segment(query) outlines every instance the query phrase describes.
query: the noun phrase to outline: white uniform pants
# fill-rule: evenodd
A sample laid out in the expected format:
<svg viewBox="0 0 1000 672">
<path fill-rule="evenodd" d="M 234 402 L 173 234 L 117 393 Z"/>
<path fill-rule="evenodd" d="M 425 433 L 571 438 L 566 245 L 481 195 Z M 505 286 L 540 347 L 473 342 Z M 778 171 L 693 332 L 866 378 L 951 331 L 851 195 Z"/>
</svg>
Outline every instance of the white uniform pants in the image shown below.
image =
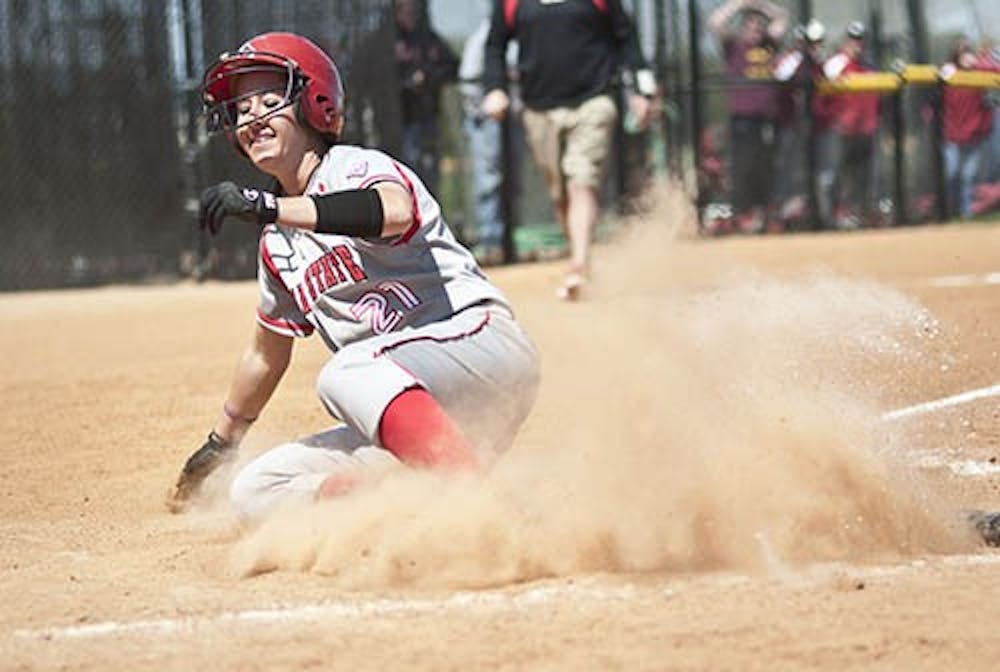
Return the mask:
<svg viewBox="0 0 1000 672">
<path fill-rule="evenodd" d="M 432 395 L 469 438 L 480 458 L 487 463 L 509 447 L 534 402 L 540 376 L 536 349 L 505 308 L 493 305 L 467 308 L 446 321 L 376 337 L 344 347 L 321 369 L 317 384 L 318 396 L 332 415 L 345 423 L 331 430 L 270 449 L 246 465 L 231 484 L 230 496 L 237 513 L 244 517 L 257 517 L 288 497 L 311 499 L 326 476 L 342 471 L 376 470 L 397 462 L 394 456 L 379 445 L 379 423 L 388 404 L 405 390 L 421 386 Z"/>
</svg>

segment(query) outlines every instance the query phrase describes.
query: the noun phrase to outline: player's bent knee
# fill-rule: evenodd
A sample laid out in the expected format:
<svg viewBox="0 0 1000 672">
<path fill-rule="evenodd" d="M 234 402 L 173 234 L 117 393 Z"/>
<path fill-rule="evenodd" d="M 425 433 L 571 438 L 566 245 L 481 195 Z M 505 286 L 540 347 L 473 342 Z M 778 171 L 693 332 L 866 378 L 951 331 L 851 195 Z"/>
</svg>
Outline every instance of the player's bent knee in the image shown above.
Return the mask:
<svg viewBox="0 0 1000 672">
<path fill-rule="evenodd" d="M 266 458 L 271 456 L 265 453 L 265 459 L 259 458 L 248 463 L 234 478 L 229 489 L 229 500 L 233 511 L 243 521 L 260 519 L 280 503 L 288 500 L 290 496 L 295 495 L 299 479 L 292 473 L 287 473 L 274 467 Z"/>
<path fill-rule="evenodd" d="M 262 515 L 266 507 L 262 502 L 265 498 L 266 488 L 258 472 L 251 463 L 242 469 L 236 476 L 230 485 L 229 492 L 229 500 L 233 511 L 242 520 L 254 519 Z"/>
</svg>

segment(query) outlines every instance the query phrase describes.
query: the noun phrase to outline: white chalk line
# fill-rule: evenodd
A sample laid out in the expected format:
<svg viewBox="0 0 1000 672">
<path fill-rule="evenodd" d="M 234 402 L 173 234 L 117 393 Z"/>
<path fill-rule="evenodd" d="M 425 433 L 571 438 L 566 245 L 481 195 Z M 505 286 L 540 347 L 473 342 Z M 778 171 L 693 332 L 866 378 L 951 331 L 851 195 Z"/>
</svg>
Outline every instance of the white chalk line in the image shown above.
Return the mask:
<svg viewBox="0 0 1000 672">
<path fill-rule="evenodd" d="M 344 601 L 228 612 L 209 616 L 131 621 L 127 622 L 111 621 L 64 627 L 14 630 L 13 635 L 20 638 L 49 640 L 60 639 L 84 639 L 123 634 L 170 634 L 226 624 L 267 624 L 304 622 L 332 618 L 438 613 L 444 610 L 473 608 L 502 611 L 517 610 L 529 605 L 548 602 L 554 598 L 626 599 L 635 595 L 635 589 L 628 586 L 616 589 L 587 587 L 576 584 L 562 584 L 531 589 L 517 594 L 476 592 L 462 592 L 443 599 L 381 599 L 353 602 Z M 882 418 L 888 421 L 926 413 L 984 398 L 1000 395 L 1000 384 L 883 413 Z M 852 575 L 864 578 L 899 575 L 912 568 L 925 566 L 928 562 L 919 560 L 906 565 L 892 565 L 851 569 Z M 946 557 L 944 563 L 962 566 L 1000 564 L 1000 555 L 960 555 Z M 1000 472 L 1000 467 L 965 461 L 958 466 L 948 464 L 957 475 L 979 475 Z M 674 589 L 666 589 L 666 595 L 675 594 Z"/>
<path fill-rule="evenodd" d="M 906 407 L 883 413 L 881 417 L 884 421 L 892 421 L 933 412 L 978 400 L 1000 395 L 1000 384 L 968 391 L 947 397 Z M 954 476 L 967 477 L 983 477 L 1000 474 L 1000 464 L 988 461 L 964 460 L 949 461 L 932 453 L 919 457 L 916 462 L 917 466 L 925 468 L 948 468 Z"/>
<path fill-rule="evenodd" d="M 1000 271 L 982 274 L 952 275 L 940 276 L 931 278 L 928 282 L 929 286 L 940 287 L 967 287 L 989 285 L 996 285 L 1000 284 Z"/>
<path fill-rule="evenodd" d="M 965 477 L 985 477 L 1000 474 L 1000 464 L 994 461 L 968 460 L 949 460 L 936 451 L 928 451 L 919 455 L 915 462 L 916 466 L 925 469 L 938 469 L 947 468 L 954 476 Z"/>
<path fill-rule="evenodd" d="M 551 606 L 553 600 L 635 601 L 644 595 L 656 599 L 677 596 L 685 583 L 703 585 L 709 580 L 721 587 L 750 584 L 753 578 L 745 575 L 723 575 L 703 578 L 695 581 L 682 581 L 650 590 L 630 585 L 616 587 L 598 586 L 589 587 L 569 583 L 533 588 L 517 594 L 490 592 L 464 592 L 440 599 L 374 599 L 362 601 L 339 601 L 227 612 L 207 616 L 128 621 L 110 621 L 81 625 L 13 630 L 15 638 L 46 641 L 91 639 L 128 634 L 160 636 L 197 632 L 206 628 L 228 625 L 265 625 L 313 622 L 331 619 L 437 614 L 447 611 L 524 612 L 525 608 L 537 605 Z M 920 559 L 900 564 L 868 566 L 857 566 L 840 563 L 820 564 L 808 567 L 794 577 L 796 585 L 822 584 L 835 576 L 849 575 L 860 580 L 898 576 L 925 568 L 935 563 L 956 567 L 1000 565 L 1000 554 L 966 554 L 940 557 L 932 560 Z"/>
<path fill-rule="evenodd" d="M 969 391 L 951 396 L 902 408 L 884 413 L 881 416 L 883 420 L 890 421 L 912 416 L 928 413 L 986 398 L 1000 395 L 1000 384 Z"/>
<path fill-rule="evenodd" d="M 553 598 L 583 598 L 605 600 L 628 599 L 635 595 L 634 586 L 610 587 L 587 587 L 574 583 L 533 588 L 516 594 L 492 592 L 460 592 L 442 599 L 400 599 L 380 598 L 361 601 L 338 601 L 227 612 L 206 616 L 126 621 L 109 621 L 80 625 L 34 629 L 19 629 L 12 632 L 15 637 L 46 640 L 61 639 L 83 639 L 122 634 L 150 634 L 159 635 L 198 630 L 206 627 L 227 624 L 273 624 L 315 621 L 332 618 L 356 618 L 368 616 L 420 615 L 451 610 L 518 611 L 535 604 L 549 603 Z"/>
</svg>

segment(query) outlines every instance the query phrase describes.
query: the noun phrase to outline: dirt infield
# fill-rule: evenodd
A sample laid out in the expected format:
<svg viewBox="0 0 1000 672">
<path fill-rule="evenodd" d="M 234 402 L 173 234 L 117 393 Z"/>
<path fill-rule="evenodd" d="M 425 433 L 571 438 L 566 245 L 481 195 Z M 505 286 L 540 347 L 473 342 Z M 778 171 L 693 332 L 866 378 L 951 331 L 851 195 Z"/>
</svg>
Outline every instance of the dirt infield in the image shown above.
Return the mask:
<svg viewBox="0 0 1000 672">
<path fill-rule="evenodd" d="M 587 303 L 562 305 L 552 295 L 562 267 L 546 262 L 490 270 L 543 352 L 543 385 L 539 403 L 512 451 L 483 482 L 446 483 L 411 476 L 321 507 L 279 515 L 257 530 L 241 530 L 226 510 L 221 477 L 213 494 L 183 516 L 168 514 L 162 500 L 179 466 L 207 433 L 251 326 L 256 295 L 254 282 L 192 284 L 0 295 L 4 474 L 0 502 L 0 669 L 429 670 L 517 669 L 630 670 L 994 670 L 1000 657 L 1000 554 L 981 545 L 960 521 L 965 508 L 1000 508 L 1000 225 L 976 224 L 832 234 L 702 240 L 669 229 L 684 213 L 666 200 L 646 222 L 630 224 L 625 239 L 598 247 L 596 279 Z M 301 343 L 288 375 L 243 447 L 247 457 L 283 440 L 316 431 L 329 422 L 313 393 L 314 377 L 326 356 L 320 342 Z"/>
</svg>

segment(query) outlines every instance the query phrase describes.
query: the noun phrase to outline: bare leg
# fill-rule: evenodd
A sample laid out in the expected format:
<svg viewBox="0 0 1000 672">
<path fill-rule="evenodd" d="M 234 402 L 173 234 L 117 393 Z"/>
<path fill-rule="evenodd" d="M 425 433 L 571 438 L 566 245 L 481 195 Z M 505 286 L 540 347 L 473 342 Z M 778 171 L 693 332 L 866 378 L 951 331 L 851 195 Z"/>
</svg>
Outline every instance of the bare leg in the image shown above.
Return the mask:
<svg viewBox="0 0 1000 672">
<path fill-rule="evenodd" d="M 599 205 L 597 191 L 593 187 L 570 184 L 568 188 L 568 203 L 567 222 L 570 238 L 570 260 L 571 268 L 576 271 L 586 273 L 588 267 L 590 246 L 594 229 L 598 218 Z"/>
<path fill-rule="evenodd" d="M 566 198 L 553 203 L 553 208 L 562 231 L 567 242 L 571 241 L 570 231 L 568 225 L 568 202 Z"/>
<path fill-rule="evenodd" d="M 579 292 L 588 275 L 590 256 L 590 248 L 594 230 L 599 216 L 599 200 L 596 188 L 577 184 L 568 184 L 567 191 L 566 223 L 565 227 L 570 249 L 569 272 L 565 282 L 559 293 L 560 298 L 571 300 L 579 299 Z"/>
</svg>

